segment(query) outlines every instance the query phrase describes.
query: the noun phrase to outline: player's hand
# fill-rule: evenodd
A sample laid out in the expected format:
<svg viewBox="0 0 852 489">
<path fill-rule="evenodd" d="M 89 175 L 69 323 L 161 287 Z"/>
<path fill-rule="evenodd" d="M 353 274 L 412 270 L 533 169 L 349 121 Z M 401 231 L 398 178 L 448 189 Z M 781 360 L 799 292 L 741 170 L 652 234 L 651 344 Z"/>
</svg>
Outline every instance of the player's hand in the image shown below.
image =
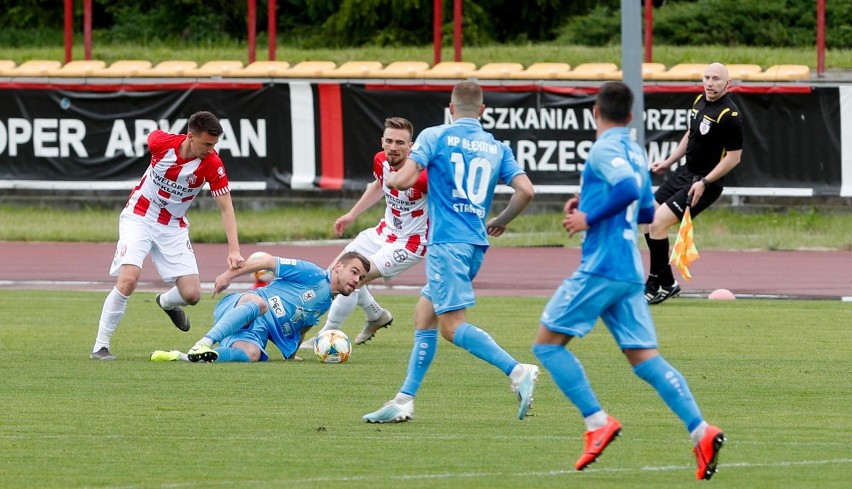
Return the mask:
<svg viewBox="0 0 852 489">
<path fill-rule="evenodd" d="M 342 236 L 344 231 L 348 225 L 354 221 L 354 218 L 348 214 L 344 214 L 346 215 L 341 216 L 335 221 L 334 226 L 334 231 L 338 236 Z"/>
<path fill-rule="evenodd" d="M 578 232 L 584 231 L 590 229 L 586 221 L 586 213 L 575 209 L 574 211 L 566 216 L 563 221 L 563 226 L 571 238 L 572 236 Z"/>
<path fill-rule="evenodd" d="M 494 237 L 498 237 L 502 235 L 506 230 L 506 225 L 502 223 L 496 218 L 491 218 L 486 224 L 487 235 Z"/>
<path fill-rule="evenodd" d="M 227 289 L 231 285 L 232 280 L 227 272 L 226 272 L 219 275 L 216 279 L 211 296 L 212 299 L 218 294 Z"/>
<path fill-rule="evenodd" d="M 574 196 L 567 200 L 564 206 L 564 212 L 566 216 L 574 212 L 578 208 L 579 204 L 579 196 Z"/>
<path fill-rule="evenodd" d="M 244 265 L 246 260 L 243 258 L 239 252 L 229 253 L 227 261 L 229 269 L 236 269 L 240 268 Z"/>
</svg>

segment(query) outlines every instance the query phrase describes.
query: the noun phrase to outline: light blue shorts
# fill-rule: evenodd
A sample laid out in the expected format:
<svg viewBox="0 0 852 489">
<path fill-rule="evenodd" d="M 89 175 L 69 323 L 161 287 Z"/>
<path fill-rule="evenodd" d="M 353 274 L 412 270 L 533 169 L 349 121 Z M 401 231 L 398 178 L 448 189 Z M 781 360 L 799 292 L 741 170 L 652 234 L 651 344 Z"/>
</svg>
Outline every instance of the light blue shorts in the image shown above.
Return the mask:
<svg viewBox="0 0 852 489">
<path fill-rule="evenodd" d="M 481 266 L 487 247 L 483 246 L 461 243 L 445 243 L 430 245 L 426 258 L 426 270 L 427 282 L 420 293 L 432 302 L 435 313 L 439 314 L 472 307 L 475 303 L 475 297 L 472 283 Z"/>
<path fill-rule="evenodd" d="M 576 271 L 573 276 L 563 281 L 546 306 L 540 320 L 542 325 L 552 331 L 582 338 L 593 329 L 598 318 L 602 319 L 621 349 L 657 348 L 657 341 L 655 329 L 648 304 L 644 297 L 644 288 L 642 284 L 612 280 L 601 276 Z"/>
<path fill-rule="evenodd" d="M 260 349 L 261 353 L 260 361 L 265 361 L 269 359 L 265 349 L 269 339 L 268 331 L 261 317 L 251 323 L 248 327 L 244 327 L 234 334 L 226 337 L 220 343 L 220 347 L 232 347 L 235 342 L 241 341 L 250 343 L 255 345 Z M 214 309 L 213 315 L 215 324 L 227 311 L 237 306 L 237 302 L 243 295 L 239 293 L 233 293 L 221 299 Z"/>
</svg>

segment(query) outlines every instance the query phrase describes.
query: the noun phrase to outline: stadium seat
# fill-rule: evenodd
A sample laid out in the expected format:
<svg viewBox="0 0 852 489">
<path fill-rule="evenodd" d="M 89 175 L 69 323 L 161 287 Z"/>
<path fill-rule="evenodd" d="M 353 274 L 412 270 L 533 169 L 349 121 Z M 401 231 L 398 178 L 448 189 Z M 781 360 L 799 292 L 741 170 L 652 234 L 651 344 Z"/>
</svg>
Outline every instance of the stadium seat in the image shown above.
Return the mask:
<svg viewBox="0 0 852 489">
<path fill-rule="evenodd" d="M 436 79 L 464 79 L 469 77 L 471 73 L 476 70 L 476 64 L 469 62 L 439 62 L 431 68 L 423 73 L 423 78 Z"/>
<path fill-rule="evenodd" d="M 488 63 L 482 66 L 468 75 L 472 77 L 480 79 L 510 79 L 512 74 L 520 72 L 524 69 L 523 65 L 519 63 L 503 62 L 496 63 Z"/>
<path fill-rule="evenodd" d="M 659 73 L 665 72 L 666 66 L 661 63 L 642 63 L 642 78 L 646 80 L 654 78 L 652 77 Z M 611 74 L 607 74 L 606 79 L 611 80 L 623 80 L 623 70 L 619 70 Z"/>
<path fill-rule="evenodd" d="M 16 66 L 16 64 L 13 60 L 0 59 L 0 76 L 3 76 L 9 70 L 10 70 Z"/>
<path fill-rule="evenodd" d="M 533 79 L 537 80 L 556 79 L 561 78 L 563 74 L 570 72 L 572 66 L 566 63 L 552 62 L 541 62 L 532 64 L 522 71 L 510 73 L 510 78 L 515 79 Z"/>
<path fill-rule="evenodd" d="M 423 78 L 423 73 L 429 69 L 429 64 L 424 61 L 397 61 L 389 64 L 384 68 L 376 72 L 375 76 L 383 78 Z"/>
<path fill-rule="evenodd" d="M 726 66 L 729 72 L 730 78 L 732 80 L 743 80 L 752 74 L 760 73 L 762 70 L 761 66 L 754 64 L 730 64 Z"/>
<path fill-rule="evenodd" d="M 560 78 L 564 79 L 579 80 L 597 80 L 610 79 L 618 70 L 618 66 L 613 63 L 584 63 L 577 66 L 569 72 L 561 75 Z"/>
<path fill-rule="evenodd" d="M 93 73 L 99 70 L 106 68 L 106 62 L 99 60 L 72 60 L 57 69 L 49 71 L 49 76 L 62 77 L 88 77 L 93 76 Z"/>
<path fill-rule="evenodd" d="M 182 77 L 193 76 L 186 73 L 197 68 L 197 63 L 193 61 L 179 60 L 166 60 L 147 70 L 141 72 L 136 76 L 153 77 Z"/>
<path fill-rule="evenodd" d="M 61 67 L 62 63 L 55 60 L 28 60 L 16 67 L 10 69 L 5 72 L 5 76 L 22 77 L 44 77 L 48 76 L 48 73 Z"/>
<path fill-rule="evenodd" d="M 811 78 L 810 69 L 807 65 L 797 65 L 783 64 L 781 65 L 775 65 L 768 68 L 762 72 L 748 75 L 746 80 L 751 81 L 786 81 L 805 80 Z"/>
<path fill-rule="evenodd" d="M 121 78 L 138 76 L 152 67 L 152 62 L 145 60 L 120 60 L 114 62 L 109 66 L 92 72 L 90 76 L 97 77 L 114 77 Z"/>
<path fill-rule="evenodd" d="M 231 60 L 214 60 L 208 62 L 196 69 L 188 70 L 186 76 L 192 76 L 201 78 L 216 77 L 229 77 L 234 72 L 241 70 L 244 66 L 241 61 Z"/>
<path fill-rule="evenodd" d="M 270 60 L 266 61 L 262 60 L 251 63 L 242 69 L 231 72 L 229 76 L 236 77 L 271 78 L 281 76 L 291 68 L 290 62 Z"/>
<path fill-rule="evenodd" d="M 330 71 L 336 68 L 336 64 L 331 61 L 304 61 L 297 64 L 288 70 L 281 73 L 279 76 L 299 78 L 319 78 L 324 77 L 326 72 Z"/>
<path fill-rule="evenodd" d="M 331 78 L 370 78 L 376 76 L 375 74 L 381 70 L 383 66 L 381 62 L 377 61 L 350 61 L 345 63 L 334 69 L 326 71 L 323 76 Z"/>
<path fill-rule="evenodd" d="M 704 71 L 709 64 L 683 63 L 672 66 L 669 70 L 658 73 L 653 73 L 650 78 L 654 80 L 675 81 L 699 81 L 703 79 Z"/>
</svg>

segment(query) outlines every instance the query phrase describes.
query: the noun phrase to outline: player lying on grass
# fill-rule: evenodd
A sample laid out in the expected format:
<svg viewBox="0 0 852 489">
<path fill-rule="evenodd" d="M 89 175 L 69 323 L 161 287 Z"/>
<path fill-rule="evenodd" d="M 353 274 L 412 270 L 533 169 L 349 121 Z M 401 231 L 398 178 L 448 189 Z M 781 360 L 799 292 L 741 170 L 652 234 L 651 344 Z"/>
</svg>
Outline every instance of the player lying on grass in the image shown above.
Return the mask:
<svg viewBox="0 0 852 489">
<path fill-rule="evenodd" d="M 276 278 L 266 286 L 246 292 L 230 294 L 221 299 L 214 309 L 214 326 L 185 354 L 177 350 L 168 351 L 158 350 L 151 354 L 150 361 L 233 362 L 253 362 L 269 360 L 265 349 L 268 341 L 272 341 L 286 359 L 292 359 L 307 330 L 314 326 L 329 309 L 334 295 L 349 295 L 362 283 L 370 268 L 370 261 L 362 255 L 353 252 L 342 255 L 330 269 L 326 270 L 311 262 L 288 258 L 274 257 L 267 253 L 254 253 L 242 268 L 228 270 L 218 276 L 214 284 L 213 297 L 228 288 L 236 277 L 267 269 L 274 271 Z"/>
</svg>

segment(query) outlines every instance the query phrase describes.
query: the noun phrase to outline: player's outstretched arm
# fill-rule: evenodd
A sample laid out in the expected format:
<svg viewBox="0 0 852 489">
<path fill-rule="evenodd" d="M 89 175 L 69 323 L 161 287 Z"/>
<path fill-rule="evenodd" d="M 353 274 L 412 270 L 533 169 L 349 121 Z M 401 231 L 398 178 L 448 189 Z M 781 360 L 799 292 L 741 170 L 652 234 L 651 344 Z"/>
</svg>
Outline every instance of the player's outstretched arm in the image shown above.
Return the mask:
<svg viewBox="0 0 852 489">
<path fill-rule="evenodd" d="M 227 289 L 235 278 L 262 270 L 275 270 L 276 266 L 276 258 L 269 254 L 264 252 L 253 253 L 241 268 L 230 268 L 218 276 L 216 279 L 211 297 L 214 297 L 221 292 Z"/>
<path fill-rule="evenodd" d="M 401 165 L 401 168 L 396 172 L 392 173 L 385 183 L 388 188 L 399 190 L 406 190 L 412 187 L 416 182 L 419 175 L 425 168 L 416 163 L 414 160 L 408 159 Z"/>
<path fill-rule="evenodd" d="M 379 180 L 374 180 L 365 190 L 361 197 L 346 214 L 342 215 L 335 221 L 334 226 L 335 233 L 340 237 L 347 226 L 353 222 L 358 216 L 381 200 L 384 195 Z"/>
<path fill-rule="evenodd" d="M 237 227 L 235 214 L 230 193 L 216 196 L 215 199 L 219 208 L 223 225 L 225 231 L 228 244 L 228 254 L 227 263 L 230 268 L 239 268 L 243 266 L 246 260 L 242 256 L 240 252 Z"/>
<path fill-rule="evenodd" d="M 489 220 L 486 224 L 488 236 L 497 237 L 504 233 L 508 224 L 524 210 L 533 199 L 535 194 L 534 187 L 529 178 L 526 174 L 519 174 L 512 179 L 510 185 L 515 191 L 511 197 L 507 206 L 498 216 Z"/>
</svg>

